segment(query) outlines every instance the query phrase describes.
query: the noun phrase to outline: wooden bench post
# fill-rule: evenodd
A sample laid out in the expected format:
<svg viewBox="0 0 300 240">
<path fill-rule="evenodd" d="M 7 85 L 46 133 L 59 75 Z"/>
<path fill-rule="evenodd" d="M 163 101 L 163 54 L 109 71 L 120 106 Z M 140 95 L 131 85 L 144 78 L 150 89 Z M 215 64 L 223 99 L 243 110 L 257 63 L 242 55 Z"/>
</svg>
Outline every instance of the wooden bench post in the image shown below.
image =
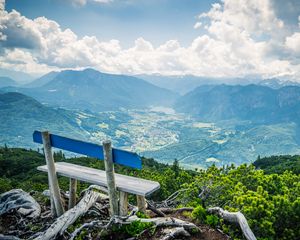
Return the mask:
<svg viewBox="0 0 300 240">
<path fill-rule="evenodd" d="M 138 211 L 143 212 L 141 213 L 146 213 L 147 204 L 146 201 L 145 197 L 140 195 L 137 195 L 137 201 Z"/>
<path fill-rule="evenodd" d="M 114 170 L 113 159 L 112 152 L 111 141 L 104 141 L 103 144 L 105 169 L 106 173 L 108 192 L 109 196 L 110 208 L 111 216 L 119 215 L 118 214 L 118 197 L 116 189 L 115 179 Z"/>
<path fill-rule="evenodd" d="M 56 212 L 56 214 L 59 218 L 64 212 L 63 204 L 62 204 L 59 186 L 56 174 L 56 172 L 53 155 L 52 150 L 49 133 L 48 131 L 44 131 L 46 132 L 42 132 L 42 139 L 44 148 L 44 152 L 47 165 L 48 169 L 48 176 L 50 195 L 51 205 L 51 209 L 55 208 Z"/>
<path fill-rule="evenodd" d="M 128 214 L 128 193 L 126 192 L 120 191 L 119 209 L 119 215 L 122 216 L 127 216 Z"/>
<path fill-rule="evenodd" d="M 76 203 L 76 198 L 77 184 L 77 180 L 73 178 L 70 178 L 69 189 L 69 200 L 68 209 L 70 209 L 74 207 Z"/>
</svg>

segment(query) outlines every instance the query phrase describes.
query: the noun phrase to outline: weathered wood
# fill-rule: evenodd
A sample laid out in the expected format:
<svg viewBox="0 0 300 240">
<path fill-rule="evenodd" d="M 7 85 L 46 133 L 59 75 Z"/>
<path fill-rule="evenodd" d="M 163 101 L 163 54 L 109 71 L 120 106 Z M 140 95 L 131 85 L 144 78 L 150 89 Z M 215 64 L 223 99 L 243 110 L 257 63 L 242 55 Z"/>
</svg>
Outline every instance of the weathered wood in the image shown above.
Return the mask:
<svg viewBox="0 0 300 240">
<path fill-rule="evenodd" d="M 161 217 L 165 217 L 165 214 L 161 211 L 159 210 L 148 201 L 147 202 L 147 208 L 157 215 L 157 216 Z"/>
<path fill-rule="evenodd" d="M 177 228 L 165 229 L 162 231 L 165 235 L 166 234 L 162 239 L 163 240 L 180 239 L 185 238 L 192 236 L 182 227 L 175 227 Z"/>
<path fill-rule="evenodd" d="M 77 184 L 77 180 L 73 178 L 70 178 L 69 189 L 69 198 L 68 209 L 69 209 L 73 208 L 76 204 L 76 198 Z"/>
<path fill-rule="evenodd" d="M 106 175 L 105 171 L 92 168 L 86 167 L 64 162 L 56 162 L 55 165 L 57 174 L 65 177 L 72 178 L 82 181 L 105 187 L 107 187 L 107 182 Z M 115 173 L 115 178 L 117 190 L 137 195 L 146 196 L 152 193 L 161 187 L 158 182 L 143 179 L 130 176 L 123 175 Z M 47 172 L 47 165 L 43 166 L 39 166 L 37 169 L 41 171 Z"/>
<path fill-rule="evenodd" d="M 91 207 L 92 207 L 94 203 L 98 200 L 102 198 L 106 198 L 106 196 L 100 193 L 90 190 L 88 190 L 78 204 L 74 207 L 65 212 L 64 214 L 57 218 L 55 222 L 44 232 L 39 235 L 39 236 L 34 239 L 37 240 L 46 240 L 53 239 L 59 234 L 61 234 L 72 224 Z"/>
<path fill-rule="evenodd" d="M 244 235 L 247 240 L 256 240 L 256 238 L 249 226 L 247 221 L 244 215 L 240 212 L 229 212 L 219 207 L 208 208 L 208 212 L 216 214 L 225 220 L 229 222 L 240 224 L 239 225 Z"/>
<path fill-rule="evenodd" d="M 57 217 L 57 215 L 55 207 L 54 199 L 52 193 L 51 195 L 50 185 L 49 183 L 49 189 L 50 197 L 49 195 L 50 200 L 51 212 L 52 217 L 55 218 Z"/>
<path fill-rule="evenodd" d="M 104 141 L 103 144 L 104 155 L 104 159 L 106 175 L 108 191 L 109 196 L 110 208 L 110 212 L 112 216 L 118 215 L 118 197 L 116 188 L 115 177 L 113 161 L 112 151 L 111 142 L 109 141 Z"/>
<path fill-rule="evenodd" d="M 137 206 L 139 211 L 143 213 L 147 212 L 146 211 L 147 205 L 145 197 L 140 195 L 137 195 Z"/>
<path fill-rule="evenodd" d="M 0 195 L 0 216 L 4 214 L 10 213 L 13 210 L 15 210 L 20 214 L 26 217 L 31 218 L 37 218 L 41 213 L 41 208 L 39 204 L 29 193 L 25 192 L 21 189 L 13 189 Z"/>
<path fill-rule="evenodd" d="M 130 223 L 136 221 L 144 222 L 148 223 L 152 223 L 157 227 L 182 227 L 187 231 L 193 233 L 196 231 L 201 231 L 196 225 L 190 222 L 184 221 L 176 218 L 168 217 L 148 218 L 139 218 L 135 215 L 129 217 L 124 220 L 123 221 L 122 217 L 116 218 L 115 221 L 117 223 L 125 223 L 123 224 Z"/>
<path fill-rule="evenodd" d="M 120 192 L 119 207 L 119 215 L 122 216 L 127 216 L 128 212 L 128 193 L 121 191 Z"/>
<path fill-rule="evenodd" d="M 42 138 L 44 149 L 45 157 L 48 168 L 48 176 L 49 186 L 51 197 L 53 197 L 53 202 L 55 207 L 56 213 L 57 216 L 61 216 L 64 212 L 63 204 L 62 203 L 61 199 L 59 186 L 57 178 L 56 173 L 55 165 L 50 141 L 49 132 L 45 131 L 46 132 L 42 132 Z"/>
</svg>

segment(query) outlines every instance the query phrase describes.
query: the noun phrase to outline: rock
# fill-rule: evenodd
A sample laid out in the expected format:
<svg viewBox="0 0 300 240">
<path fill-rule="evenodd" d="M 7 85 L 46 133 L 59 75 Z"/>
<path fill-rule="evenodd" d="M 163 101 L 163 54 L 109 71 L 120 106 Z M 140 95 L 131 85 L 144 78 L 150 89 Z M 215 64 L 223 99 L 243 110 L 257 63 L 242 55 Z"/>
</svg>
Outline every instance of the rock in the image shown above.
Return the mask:
<svg viewBox="0 0 300 240">
<path fill-rule="evenodd" d="M 8 213 L 12 211 L 10 210 L 15 210 L 25 217 L 32 218 L 38 217 L 41 213 L 41 208 L 39 204 L 36 201 L 30 194 L 26 192 L 21 189 L 14 189 L 0 195 L 0 216 L 6 213 Z"/>
</svg>

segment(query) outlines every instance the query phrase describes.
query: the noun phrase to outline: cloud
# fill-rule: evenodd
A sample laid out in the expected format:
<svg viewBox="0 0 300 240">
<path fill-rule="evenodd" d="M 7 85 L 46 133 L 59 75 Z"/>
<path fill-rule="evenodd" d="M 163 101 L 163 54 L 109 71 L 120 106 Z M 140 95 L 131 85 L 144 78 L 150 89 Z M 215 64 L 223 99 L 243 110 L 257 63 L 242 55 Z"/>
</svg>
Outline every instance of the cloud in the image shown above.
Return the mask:
<svg viewBox="0 0 300 240">
<path fill-rule="evenodd" d="M 101 4 L 105 4 L 113 2 L 113 0 L 69 0 L 72 4 L 72 5 L 77 7 L 81 7 L 87 4 L 87 2 L 93 2 Z"/>
<path fill-rule="evenodd" d="M 199 29 L 202 25 L 202 23 L 200 22 L 196 22 L 193 27 L 195 29 Z"/>
<path fill-rule="evenodd" d="M 286 41 L 285 43 L 286 47 L 290 49 L 294 52 L 299 54 L 299 58 L 300 56 L 300 32 L 297 32 L 292 35 L 287 37 L 286 36 Z"/>
<path fill-rule="evenodd" d="M 10 48 L 25 48 L 29 49 L 38 48 L 42 45 L 41 39 L 41 35 L 36 26 L 35 22 L 22 16 L 17 11 L 13 10 L 9 13 L 5 12 L 1 14 L 0 23 L 1 37 L 0 46 Z"/>
<path fill-rule="evenodd" d="M 299 61 L 300 41 L 299 27 L 295 32 L 287 31 L 286 23 L 277 16 L 272 3 L 268 0 L 251 0 L 247 1 L 225 0 L 221 3 L 213 4 L 209 12 L 200 13 L 194 28 L 199 28 L 203 22 L 205 33 L 195 38 L 190 45 L 185 47 L 181 46 L 178 40 L 172 39 L 156 47 L 152 43 L 141 37 L 136 40 L 131 47 L 126 49 L 122 48 L 119 40 L 101 41 L 95 36 L 78 37 L 71 29 L 62 29 L 58 23 L 44 17 L 33 19 L 26 18 L 14 10 L 10 12 L 0 11 L 1 16 L 0 23 L 0 67 L 9 68 L 31 72 L 44 72 L 55 69 L 78 68 L 92 67 L 104 72 L 131 74 L 150 74 L 157 73 L 165 75 L 181 75 L 188 74 L 213 77 L 233 77 L 254 76 L 267 78 L 272 76 L 297 80 L 300 76 L 300 65 Z M 78 3 L 86 4 L 86 1 L 77 0 Z M 295 20 L 298 25 L 298 16 Z M 101 2 L 109 2 L 105 0 Z"/>
<path fill-rule="evenodd" d="M 114 1 L 112 0 L 93 0 L 94 2 L 101 3 L 109 3 Z"/>
</svg>

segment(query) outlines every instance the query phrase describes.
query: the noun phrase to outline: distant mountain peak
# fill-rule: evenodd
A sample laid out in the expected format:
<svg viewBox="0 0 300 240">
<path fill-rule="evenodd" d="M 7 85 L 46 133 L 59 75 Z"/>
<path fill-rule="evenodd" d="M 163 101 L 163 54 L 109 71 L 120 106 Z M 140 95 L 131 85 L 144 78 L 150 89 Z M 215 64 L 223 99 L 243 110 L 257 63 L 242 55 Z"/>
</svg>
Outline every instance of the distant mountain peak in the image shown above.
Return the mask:
<svg viewBox="0 0 300 240">
<path fill-rule="evenodd" d="M 96 111 L 113 110 L 117 110 L 122 107 L 125 108 L 143 108 L 153 106 L 169 106 L 174 102 L 178 95 L 169 90 L 158 87 L 144 80 L 132 76 L 103 73 L 91 68 L 81 70 L 66 70 L 59 72 L 52 72 L 45 75 L 26 88 L 14 88 L 17 90 L 35 98 L 42 102 L 62 107 Z M 12 91 L 13 89 L 8 89 Z"/>
<path fill-rule="evenodd" d="M 5 76 L 0 76 L 0 87 L 16 86 L 19 84 L 16 82 L 16 81 L 9 77 Z"/>
</svg>

